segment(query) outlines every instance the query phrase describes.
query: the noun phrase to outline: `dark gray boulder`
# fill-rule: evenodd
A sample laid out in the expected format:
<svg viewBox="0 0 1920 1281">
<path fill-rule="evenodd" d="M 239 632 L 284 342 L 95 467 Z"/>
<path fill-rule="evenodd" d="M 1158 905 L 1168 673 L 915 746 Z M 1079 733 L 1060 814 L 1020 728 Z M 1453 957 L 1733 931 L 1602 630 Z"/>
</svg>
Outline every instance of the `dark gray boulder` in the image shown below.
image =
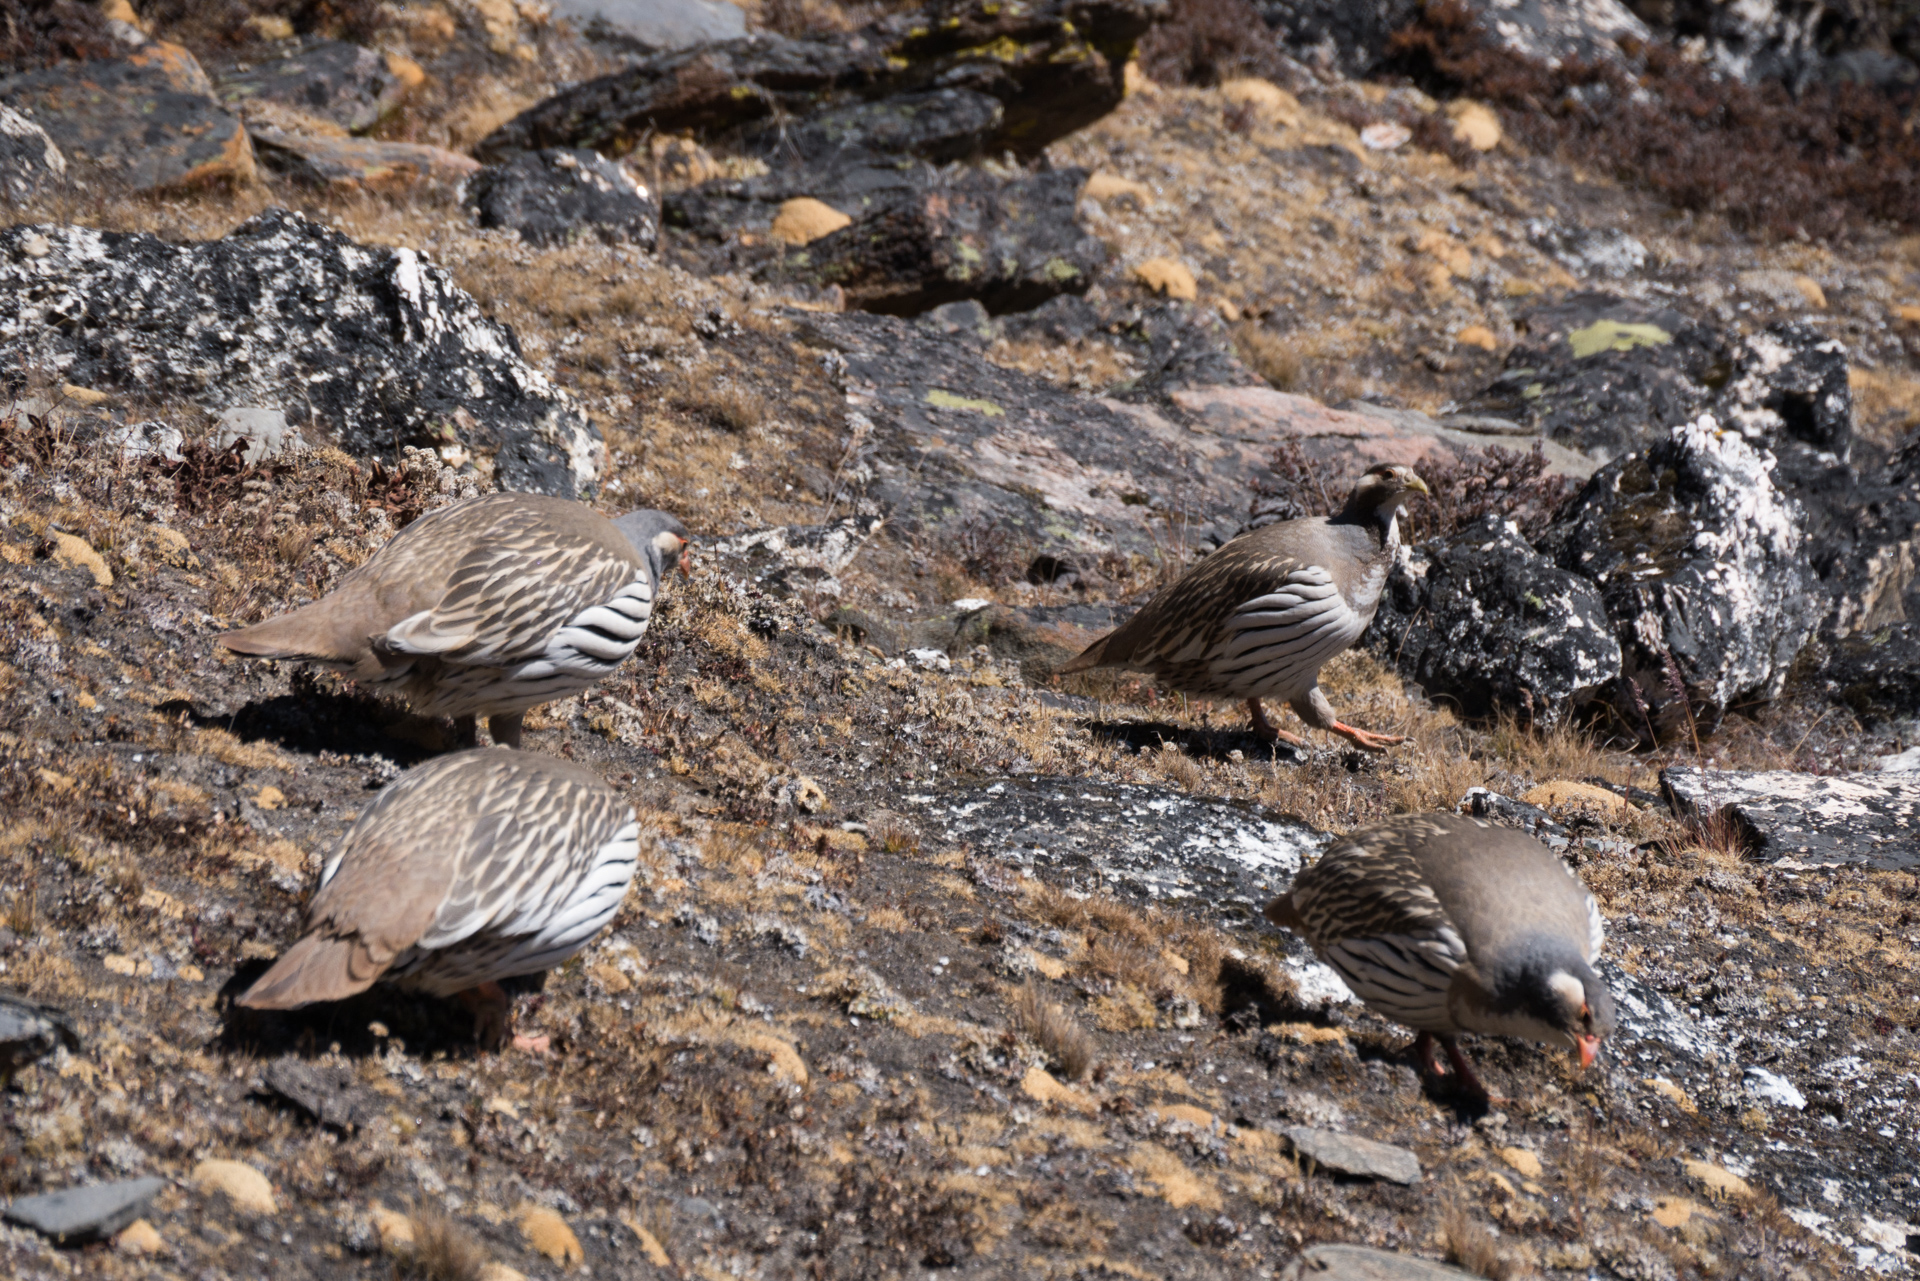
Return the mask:
<svg viewBox="0 0 1920 1281">
<path fill-rule="evenodd" d="M 657 243 L 659 210 L 650 193 L 618 164 L 587 150 L 548 149 L 519 155 L 497 165 L 486 166 L 468 180 L 461 198 L 483 227 L 515 230 L 525 242 L 545 246 L 563 245 L 584 237 L 596 237 L 610 243 L 631 243 L 650 250 Z"/>
<path fill-rule="evenodd" d="M 1102 117 L 1124 97 L 1122 68 L 1159 9 L 1149 0 L 1047 0 L 1031 5 L 1009 5 L 990 0 L 937 0 L 923 9 L 890 15 L 853 34 L 796 40 L 765 34 L 700 46 L 642 61 L 625 70 L 566 89 L 516 117 L 480 143 L 474 154 L 485 160 L 543 147 L 587 147 L 612 155 L 622 154 L 650 133 L 696 132 L 714 140 L 771 117 L 805 118 L 853 100 L 868 102 L 945 88 L 964 89 L 996 98 L 1003 110 L 993 129 L 977 140 L 980 153 L 1036 156 L 1047 144 Z"/>
<path fill-rule="evenodd" d="M 371 128 L 400 105 L 410 86 L 393 71 L 386 57 L 363 46 L 340 40 L 317 40 L 277 58 L 231 67 L 215 75 L 218 97 L 231 110 L 245 116 L 255 104 L 273 103 L 359 133 Z"/>
<path fill-rule="evenodd" d="M 1675 766 L 1661 772 L 1661 786 L 1676 814 L 1699 823 L 1716 820 L 1727 825 L 1751 857 L 1771 861 L 1783 860 L 1812 865 L 1853 864 L 1902 869 L 1920 867 L 1920 772 L 1886 772 L 1840 775 L 1813 775 L 1786 771 L 1738 772 Z"/>
<path fill-rule="evenodd" d="M 1528 425 L 1551 440 L 1605 459 L 1652 442 L 1673 426 L 1697 415 L 1712 399 L 1711 381 L 1726 359 L 1721 338 L 1710 329 L 1671 307 L 1587 291 L 1521 314 L 1525 337 L 1509 352 L 1502 375 L 1465 408 Z"/>
<path fill-rule="evenodd" d="M 593 490 L 604 445 L 584 413 L 523 360 L 512 330 L 487 318 L 445 271 L 410 250 L 365 246 L 298 214 L 276 209 L 252 218 L 221 240 L 186 244 L 70 226 L 17 226 L 0 232 L 0 355 L 11 365 L 58 369 L 65 380 L 97 389 L 192 399 L 213 412 L 240 406 L 279 410 L 310 444 L 330 442 L 355 455 L 390 459 L 404 445 L 440 449 L 443 459 L 465 456 L 505 488 L 575 496 Z"/>
<path fill-rule="evenodd" d="M 0 78 L 0 104 L 29 115 L 58 146 L 74 170 L 73 177 L 134 191 L 166 191 L 218 182 L 245 182 L 254 176 L 253 154 L 242 123 L 215 100 L 205 73 L 183 48 L 154 42 L 124 58 L 58 64 Z"/>
<path fill-rule="evenodd" d="M 1317 1245 L 1309 1248 L 1280 1272 L 1281 1281 L 1462 1281 L 1474 1275 L 1424 1258 L 1351 1245 Z"/>
<path fill-rule="evenodd" d="M 1547 729 L 1599 694 L 1621 674 L 1622 655 L 1599 590 L 1591 581 L 1558 566 L 1527 543 L 1514 523 L 1490 515 L 1445 539 L 1410 550 L 1396 566 L 1364 642 L 1434 700 L 1453 704 L 1469 716 L 1483 717 L 1502 710 Z"/>
<path fill-rule="evenodd" d="M 1734 372 L 1717 397 L 1716 410 L 1726 423 L 1754 443 L 1779 453 L 1786 441 L 1795 441 L 1845 462 L 1849 456 L 1853 433 L 1853 410 L 1846 344 L 1804 323 L 1778 322 L 1742 339 L 1736 354 Z"/>
<path fill-rule="evenodd" d="M 167 1183 L 166 1178 L 150 1177 L 78 1187 L 13 1200 L 0 1214 L 6 1221 L 36 1230 L 61 1245 L 75 1246 L 88 1244 L 114 1234 L 132 1222 Z"/>
<path fill-rule="evenodd" d="M 1823 612 L 1807 553 L 1804 512 L 1772 480 L 1775 460 L 1706 414 L 1672 429 L 1666 440 L 1619 458 L 1598 472 L 1558 516 L 1542 545 L 1559 565 L 1596 583 L 1622 650 L 1623 681 L 1613 700 L 1619 727 L 1643 738 L 1682 737 L 1711 730 L 1734 703 L 1775 698 Z"/>
<path fill-rule="evenodd" d="M 0 1082 L 8 1081 L 19 1069 L 51 1054 L 63 1044 L 70 1050 L 78 1048 L 78 1035 L 69 1019 L 59 1010 L 14 993 L 0 992 Z"/>
<path fill-rule="evenodd" d="M 0 104 L 0 193 L 13 202 L 22 202 L 65 185 L 67 172 L 67 160 L 47 133 L 37 123 L 9 107 Z"/>
</svg>

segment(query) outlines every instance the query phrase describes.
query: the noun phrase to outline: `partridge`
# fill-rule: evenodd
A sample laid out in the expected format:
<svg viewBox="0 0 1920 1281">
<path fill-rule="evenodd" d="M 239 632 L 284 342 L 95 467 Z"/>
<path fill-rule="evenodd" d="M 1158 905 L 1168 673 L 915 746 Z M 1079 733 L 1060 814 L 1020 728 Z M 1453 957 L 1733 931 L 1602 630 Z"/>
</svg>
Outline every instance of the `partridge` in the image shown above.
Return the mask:
<svg viewBox="0 0 1920 1281">
<path fill-rule="evenodd" d="M 1418 1031 L 1417 1050 L 1423 1068 L 1437 1076 L 1433 1042 L 1443 1045 L 1462 1085 L 1481 1098 L 1489 1097 L 1456 1042 L 1462 1032 L 1513 1036 L 1570 1048 L 1589 1066 L 1615 1021 L 1612 997 L 1594 968 L 1604 942 L 1604 925 L 1595 900 L 1555 854 L 1526 834 L 1460 815 L 1404 815 L 1353 832 L 1335 844 L 1264 910 L 1270 922 L 1300 934 L 1370 1009 Z"/>
<path fill-rule="evenodd" d="M 617 912 L 635 872 L 639 839 L 635 812 L 612 787 L 586 768 L 562 759 L 495 748 L 457 752 L 420 765 L 386 787 L 352 826 L 325 865 L 298 938 L 237 1002 L 251 1009 L 289 1009 L 315 1002 L 342 1000 L 382 981 L 436 996 L 457 996 L 474 1011 L 481 1043 L 496 1047 L 510 1029 L 510 1006 L 498 980 L 551 969 L 584 948 Z"/>
<path fill-rule="evenodd" d="M 218 638 L 218 643 L 237 654 L 319 663 L 400 695 L 422 716 L 455 716 L 471 746 L 474 717 L 486 715 L 494 742 L 518 748 L 526 710 L 581 691 L 607 676 L 634 652 L 645 632 L 666 566 L 688 571 L 688 534 L 676 517 L 643 508 L 611 521 L 580 502 L 537 494 L 499 492 L 441 508 L 414 521 L 320 601 Z"/>
<path fill-rule="evenodd" d="M 1426 484 L 1409 467 L 1380 463 L 1365 473 L 1339 515 L 1277 522 L 1234 537 L 1124 623 L 1059 669 L 1065 674 L 1100 667 L 1147 672 L 1175 690 L 1197 696 L 1246 701 L 1256 736 L 1304 746 L 1303 740 L 1270 724 L 1260 704 L 1264 697 L 1286 702 L 1306 724 L 1340 735 L 1367 751 L 1380 751 L 1403 740 L 1341 723 L 1316 681 L 1322 665 L 1357 642 L 1372 619 L 1399 544 L 1398 515 L 1410 493 L 1428 493 Z"/>
</svg>

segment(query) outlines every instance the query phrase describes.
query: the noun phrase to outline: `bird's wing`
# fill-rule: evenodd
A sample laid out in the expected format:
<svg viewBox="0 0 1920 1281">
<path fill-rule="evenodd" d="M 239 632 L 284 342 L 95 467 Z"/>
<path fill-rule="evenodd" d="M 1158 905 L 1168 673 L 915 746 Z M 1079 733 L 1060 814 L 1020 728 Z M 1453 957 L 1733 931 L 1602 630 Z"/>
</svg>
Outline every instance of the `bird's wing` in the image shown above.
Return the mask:
<svg viewBox="0 0 1920 1281">
<path fill-rule="evenodd" d="M 1289 688 L 1310 678 L 1329 660 L 1353 644 L 1367 624 L 1349 605 L 1329 572 L 1318 565 L 1309 565 L 1290 570 L 1272 591 L 1242 603 L 1226 621 L 1224 641 L 1213 653 L 1211 670 L 1224 683 L 1245 687 Z"/>
<path fill-rule="evenodd" d="M 536 530 L 488 541 L 471 549 L 453 569 L 441 598 L 432 606 L 400 621 L 375 642 L 376 649 L 399 654 L 438 656 L 474 666 L 511 666 L 543 655 L 553 635 L 589 611 L 613 601 L 621 591 L 648 573 L 643 559 L 627 545 L 610 545 L 600 541 L 543 539 Z"/>
<path fill-rule="evenodd" d="M 1466 945 L 1455 925 L 1425 883 L 1418 863 L 1405 851 L 1371 851 L 1355 845 L 1337 845 L 1295 881 L 1291 899 L 1310 943 L 1363 1002 L 1410 1026 L 1427 1028 L 1447 1026 L 1446 997 L 1454 975 L 1468 959 Z"/>
<path fill-rule="evenodd" d="M 1269 552 L 1237 539 L 1207 557 L 1191 571 L 1156 597 L 1104 641 L 1100 665 L 1151 671 L 1164 666 L 1202 661 L 1216 650 L 1227 631 L 1228 622 L 1243 605 L 1286 589 L 1291 576 L 1309 568 L 1286 552 Z"/>
<path fill-rule="evenodd" d="M 423 952 L 446 948 L 479 934 L 502 938 L 566 932 L 582 900 L 599 898 L 587 882 L 604 849 L 632 822 L 632 811 L 604 782 L 562 762 L 520 760 L 482 780 L 469 799 L 479 817 L 459 853 L 459 867 L 440 910 L 417 944 Z M 615 894 L 623 894 L 633 866 L 628 862 Z"/>
</svg>

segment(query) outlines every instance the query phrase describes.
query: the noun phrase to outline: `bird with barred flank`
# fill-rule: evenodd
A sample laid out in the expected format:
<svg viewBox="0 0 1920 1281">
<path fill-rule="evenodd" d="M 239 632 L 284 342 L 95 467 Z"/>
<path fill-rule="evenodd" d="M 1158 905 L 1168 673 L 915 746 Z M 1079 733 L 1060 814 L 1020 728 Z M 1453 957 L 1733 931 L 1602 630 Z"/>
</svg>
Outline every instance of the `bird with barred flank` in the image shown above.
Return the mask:
<svg viewBox="0 0 1920 1281">
<path fill-rule="evenodd" d="M 1152 674 L 1174 690 L 1201 697 L 1245 700 L 1256 736 L 1303 746 L 1305 741 L 1270 724 L 1261 707 L 1263 697 L 1285 702 L 1307 724 L 1342 736 L 1365 750 L 1378 751 L 1405 740 L 1341 723 L 1317 682 L 1321 666 L 1356 642 L 1371 621 L 1399 546 L 1398 515 L 1409 494 L 1429 491 L 1409 466 L 1380 464 L 1368 469 L 1338 515 L 1281 521 L 1235 536 L 1120 626 L 1059 669 L 1064 674 L 1095 668 L 1116 668 Z"/>
<path fill-rule="evenodd" d="M 236 654 L 319 663 L 401 696 L 419 715 L 455 717 L 469 746 L 474 742 L 474 718 L 487 715 L 494 742 L 519 747 L 524 712 L 542 703 L 570 696 L 608 676 L 634 652 L 645 632 L 667 566 L 689 572 L 689 536 L 679 520 L 663 512 L 641 509 L 612 520 L 573 500 L 528 493 L 495 493 L 451 505 L 416 519 L 322 599 L 290 613 L 218 637 L 218 643 Z"/>
<path fill-rule="evenodd" d="M 1490 1098 L 1456 1043 L 1461 1032 L 1513 1036 L 1570 1048 L 1587 1067 L 1615 1023 L 1612 996 L 1594 968 L 1604 943 L 1604 924 L 1595 899 L 1552 851 L 1523 833 L 1460 815 L 1403 815 L 1353 832 L 1336 842 L 1264 911 L 1270 922 L 1301 935 L 1369 1009 L 1418 1031 L 1417 1051 L 1424 1070 L 1438 1075 L 1433 1043 L 1443 1045 L 1462 1085 L 1475 1097 Z"/>
<path fill-rule="evenodd" d="M 503 1043 L 510 1028 L 510 1004 L 498 980 L 551 969 L 583 949 L 616 914 L 636 871 L 640 834 L 634 809 L 597 774 L 567 760 L 495 748 L 454 753 L 422 764 L 387 786 L 351 827 L 324 868 L 299 937 L 237 1001 L 250 1009 L 279 1010 L 350 997 L 381 981 L 440 997 L 457 996 L 475 1013 L 477 1037 L 491 1048 Z M 536 1039 L 516 1038 L 522 1048 L 543 1048 Z"/>
</svg>

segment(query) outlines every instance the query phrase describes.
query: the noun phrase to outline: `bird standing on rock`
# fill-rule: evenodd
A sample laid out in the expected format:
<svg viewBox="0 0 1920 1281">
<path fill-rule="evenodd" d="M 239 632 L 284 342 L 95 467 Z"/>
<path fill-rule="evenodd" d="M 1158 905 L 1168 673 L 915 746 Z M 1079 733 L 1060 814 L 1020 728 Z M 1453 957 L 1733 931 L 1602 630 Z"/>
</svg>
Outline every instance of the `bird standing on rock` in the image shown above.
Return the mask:
<svg viewBox="0 0 1920 1281">
<path fill-rule="evenodd" d="M 566 760 L 499 749 L 474 749 L 431 760 L 387 786 L 353 825 L 325 867 L 299 938 L 237 1002 L 251 1009 L 284 1009 L 350 997 L 381 981 L 440 997 L 457 996 L 474 1011 L 480 1042 L 496 1048 L 510 1031 L 510 1004 L 498 980 L 551 969 L 584 948 L 615 915 L 635 874 L 640 834 L 634 809 L 597 774 Z M 541 1039 L 515 1038 L 521 1048 L 542 1049 Z"/>
<path fill-rule="evenodd" d="M 1197 696 L 1246 700 L 1255 735 L 1304 747 L 1305 741 L 1270 724 L 1261 707 L 1263 697 L 1284 701 L 1309 725 L 1341 735 L 1365 750 L 1378 751 L 1405 740 L 1341 723 L 1316 681 L 1322 665 L 1355 643 L 1371 621 L 1399 544 L 1397 517 L 1409 494 L 1429 491 L 1411 467 L 1381 463 L 1367 470 L 1339 515 L 1277 522 L 1232 538 L 1115 630 L 1059 669 L 1065 674 L 1103 666 L 1150 673 L 1176 690 Z"/>
<path fill-rule="evenodd" d="M 1403 815 L 1353 832 L 1337 842 L 1264 910 L 1270 922 L 1300 934 L 1369 1009 L 1418 1030 L 1417 1050 L 1424 1070 L 1437 1076 L 1433 1042 L 1443 1045 L 1462 1085 L 1483 1099 L 1489 1097 L 1456 1043 L 1460 1032 L 1515 1036 L 1567 1047 L 1588 1067 L 1615 1023 L 1612 996 L 1593 968 L 1604 945 L 1604 925 L 1594 898 L 1552 851 L 1525 834 L 1460 815 Z"/>
<path fill-rule="evenodd" d="M 245 655 L 316 662 L 401 694 L 419 715 L 456 717 L 468 746 L 474 743 L 474 717 L 486 715 L 495 743 L 519 747 L 524 712 L 542 703 L 572 695 L 608 676 L 635 651 L 644 633 L 667 565 L 689 572 L 689 536 L 679 520 L 663 512 L 641 509 L 612 520 L 573 500 L 529 493 L 496 493 L 450 505 L 416 519 L 317 603 L 217 638 L 226 649 Z"/>
</svg>

